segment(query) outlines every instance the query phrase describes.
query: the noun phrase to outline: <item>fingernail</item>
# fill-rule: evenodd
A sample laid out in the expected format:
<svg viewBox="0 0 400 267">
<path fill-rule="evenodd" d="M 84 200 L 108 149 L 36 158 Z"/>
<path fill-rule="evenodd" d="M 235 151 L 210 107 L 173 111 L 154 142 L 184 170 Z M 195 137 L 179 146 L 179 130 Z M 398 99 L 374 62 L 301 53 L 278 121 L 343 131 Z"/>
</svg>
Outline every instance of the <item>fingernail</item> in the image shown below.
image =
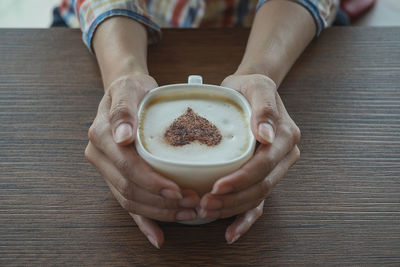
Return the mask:
<svg viewBox="0 0 400 267">
<path fill-rule="evenodd" d="M 209 219 L 214 218 L 212 219 L 216 218 L 219 218 L 220 216 L 220 211 L 214 210 L 209 210 L 201 209 L 199 212 L 199 216 L 202 218 L 211 218 Z"/>
<path fill-rule="evenodd" d="M 115 141 L 116 143 L 120 143 L 125 141 L 131 138 L 133 134 L 132 126 L 127 123 L 121 123 L 117 128 L 115 132 Z"/>
<path fill-rule="evenodd" d="M 188 208 L 193 208 L 197 206 L 198 206 L 199 202 L 200 201 L 198 197 L 186 197 L 180 200 L 179 199 L 179 204 L 181 207 Z"/>
<path fill-rule="evenodd" d="M 243 223 L 239 225 L 236 229 L 236 232 L 239 233 L 239 234 L 236 234 L 240 236 L 240 232 L 241 233 L 247 232 L 246 231 L 246 229 L 249 229 L 249 219 L 245 220 L 247 221 L 247 223 Z"/>
<path fill-rule="evenodd" d="M 232 240 L 227 242 L 228 244 L 232 244 L 237 241 L 240 237 L 242 235 L 238 234 L 232 239 Z"/>
<path fill-rule="evenodd" d="M 151 235 L 147 235 L 147 238 L 152 245 L 158 249 L 160 249 L 158 242 L 157 243 L 156 239 L 154 239 Z"/>
<path fill-rule="evenodd" d="M 213 187 L 212 192 L 211 190 L 211 194 L 225 194 L 230 193 L 234 191 L 234 188 L 231 186 L 223 186 L 222 188 L 218 187 Z"/>
<path fill-rule="evenodd" d="M 267 142 L 272 143 L 275 137 L 274 129 L 273 128 L 271 124 L 265 123 L 261 123 L 259 126 L 258 131 L 259 135 Z"/>
<path fill-rule="evenodd" d="M 196 217 L 197 216 L 195 212 L 191 210 L 183 210 L 176 213 L 176 220 L 181 221 L 183 221 L 194 220 Z"/>
<path fill-rule="evenodd" d="M 178 200 L 183 198 L 182 194 L 180 192 L 165 188 L 161 190 L 160 193 L 162 196 L 169 199 Z"/>
<path fill-rule="evenodd" d="M 207 215 L 207 211 L 203 209 L 201 209 L 200 208 L 199 215 L 201 218 L 205 218 Z"/>
<path fill-rule="evenodd" d="M 204 208 L 213 210 L 220 209 L 223 207 L 223 204 L 221 200 L 217 199 L 207 198 L 205 203 Z"/>
</svg>

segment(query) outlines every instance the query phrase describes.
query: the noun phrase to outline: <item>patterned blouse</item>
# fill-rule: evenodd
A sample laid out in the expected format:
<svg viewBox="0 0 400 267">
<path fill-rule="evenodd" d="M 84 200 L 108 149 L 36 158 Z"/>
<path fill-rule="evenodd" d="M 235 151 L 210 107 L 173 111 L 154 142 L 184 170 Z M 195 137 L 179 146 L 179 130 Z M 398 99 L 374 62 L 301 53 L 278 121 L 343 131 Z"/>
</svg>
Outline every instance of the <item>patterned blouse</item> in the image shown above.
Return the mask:
<svg viewBox="0 0 400 267">
<path fill-rule="evenodd" d="M 143 24 L 147 29 L 150 43 L 158 41 L 161 37 L 161 28 L 186 27 L 249 27 L 258 8 L 269 0 L 62 0 L 58 10 L 65 23 L 71 27 L 80 27 L 82 30 L 84 43 L 91 49 L 91 44 L 93 35 L 97 27 L 106 19 L 113 16 L 124 16 L 135 20 Z M 280 0 L 283 1 L 293 1 L 304 7 L 312 15 L 317 27 L 316 35 L 319 35 L 322 30 L 330 25 L 333 21 L 339 6 L 339 0 Z"/>
</svg>

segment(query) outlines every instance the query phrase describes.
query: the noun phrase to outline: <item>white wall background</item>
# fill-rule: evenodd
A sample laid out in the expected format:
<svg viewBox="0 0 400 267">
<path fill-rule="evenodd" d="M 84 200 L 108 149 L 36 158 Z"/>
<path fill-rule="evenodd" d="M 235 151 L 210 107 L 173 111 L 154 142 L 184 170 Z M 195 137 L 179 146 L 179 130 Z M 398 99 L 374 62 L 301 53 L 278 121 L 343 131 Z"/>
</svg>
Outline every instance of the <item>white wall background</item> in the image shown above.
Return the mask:
<svg viewBox="0 0 400 267">
<path fill-rule="evenodd" d="M 52 12 L 53 8 L 59 4 L 62 0 L 0 0 L 0 27 L 13 28 L 45 28 L 50 26 L 52 19 Z"/>
<path fill-rule="evenodd" d="M 51 24 L 52 18 L 52 9 L 62 1 L 60 0 L 0 0 L 0 27 L 39 28 L 46 28 Z M 357 25 L 386 26 L 400 26 L 400 0 L 378 0 L 376 6 L 364 17 L 355 23 Z"/>
</svg>

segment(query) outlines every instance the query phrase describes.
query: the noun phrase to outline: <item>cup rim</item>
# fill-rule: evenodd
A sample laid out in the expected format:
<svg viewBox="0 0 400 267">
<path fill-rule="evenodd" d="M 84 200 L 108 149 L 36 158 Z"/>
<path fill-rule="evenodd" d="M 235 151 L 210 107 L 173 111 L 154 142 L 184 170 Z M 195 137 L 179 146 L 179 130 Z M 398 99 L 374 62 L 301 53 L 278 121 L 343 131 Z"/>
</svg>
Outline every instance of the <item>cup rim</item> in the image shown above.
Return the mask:
<svg viewBox="0 0 400 267">
<path fill-rule="evenodd" d="M 229 165 L 240 161 L 249 156 L 254 149 L 256 141 L 255 137 L 250 128 L 249 144 L 245 152 L 243 152 L 240 156 L 230 160 L 226 161 L 215 162 L 209 163 L 191 163 L 179 161 L 173 161 L 163 158 L 156 156 L 145 149 L 141 140 L 140 129 L 138 126 L 136 135 L 135 144 L 137 151 L 139 154 L 143 153 L 145 157 L 149 158 L 160 163 L 165 164 L 176 166 L 195 167 L 212 167 Z M 147 103 L 152 97 L 154 95 L 160 91 L 168 89 L 172 87 L 179 87 L 183 86 L 188 87 L 199 87 L 218 88 L 218 90 L 222 90 L 231 94 L 235 96 L 246 108 L 245 112 L 251 117 L 251 109 L 250 105 L 245 97 L 234 89 L 229 88 L 221 86 L 209 84 L 187 83 L 178 83 L 176 84 L 171 84 L 158 87 L 153 89 L 148 92 L 141 102 L 138 109 L 138 125 L 139 123 L 141 114 L 143 110 Z"/>
</svg>

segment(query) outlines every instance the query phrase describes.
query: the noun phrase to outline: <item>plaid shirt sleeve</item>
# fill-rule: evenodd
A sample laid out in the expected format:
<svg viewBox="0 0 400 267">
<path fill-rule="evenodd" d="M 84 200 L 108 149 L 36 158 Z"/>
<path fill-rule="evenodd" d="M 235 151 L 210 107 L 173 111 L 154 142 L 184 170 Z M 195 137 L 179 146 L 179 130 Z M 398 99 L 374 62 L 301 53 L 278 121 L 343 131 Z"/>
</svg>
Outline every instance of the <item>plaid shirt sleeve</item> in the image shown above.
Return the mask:
<svg viewBox="0 0 400 267">
<path fill-rule="evenodd" d="M 228 0 L 224 1 L 206 0 L 161 0 L 157 1 L 153 0 L 62 0 L 59 10 L 61 16 L 68 26 L 78 26 L 82 29 L 83 41 L 92 53 L 92 38 L 97 27 L 105 20 L 113 16 L 124 16 L 135 20 L 143 24 L 146 28 L 148 32 L 149 42 L 153 43 L 159 40 L 161 36 L 160 25 L 164 27 L 200 27 L 203 20 L 207 26 L 231 26 L 246 25 L 245 21 L 251 23 L 249 14 L 254 15 L 254 7 L 258 2 L 257 9 L 268 0 Z M 333 22 L 339 5 L 339 0 L 290 0 L 303 6 L 310 12 L 317 26 L 317 36 L 325 28 Z"/>
<path fill-rule="evenodd" d="M 146 28 L 148 32 L 149 42 L 152 43 L 158 41 L 161 36 L 161 31 L 159 25 L 156 24 L 148 12 L 147 7 L 147 1 L 143 0 L 74 0 L 73 3 L 74 12 L 77 16 L 81 27 L 83 40 L 84 42 L 91 52 L 93 52 L 92 47 L 92 38 L 97 27 L 105 20 L 113 16 L 122 16 L 131 18 L 143 24 Z"/>
<path fill-rule="evenodd" d="M 297 3 L 301 5 L 309 11 L 313 18 L 316 24 L 317 28 L 316 35 L 319 36 L 322 30 L 332 24 L 336 15 L 336 13 L 339 7 L 339 0 L 289 0 Z M 257 9 L 263 4 L 269 0 L 259 0 L 257 5 Z"/>
</svg>

